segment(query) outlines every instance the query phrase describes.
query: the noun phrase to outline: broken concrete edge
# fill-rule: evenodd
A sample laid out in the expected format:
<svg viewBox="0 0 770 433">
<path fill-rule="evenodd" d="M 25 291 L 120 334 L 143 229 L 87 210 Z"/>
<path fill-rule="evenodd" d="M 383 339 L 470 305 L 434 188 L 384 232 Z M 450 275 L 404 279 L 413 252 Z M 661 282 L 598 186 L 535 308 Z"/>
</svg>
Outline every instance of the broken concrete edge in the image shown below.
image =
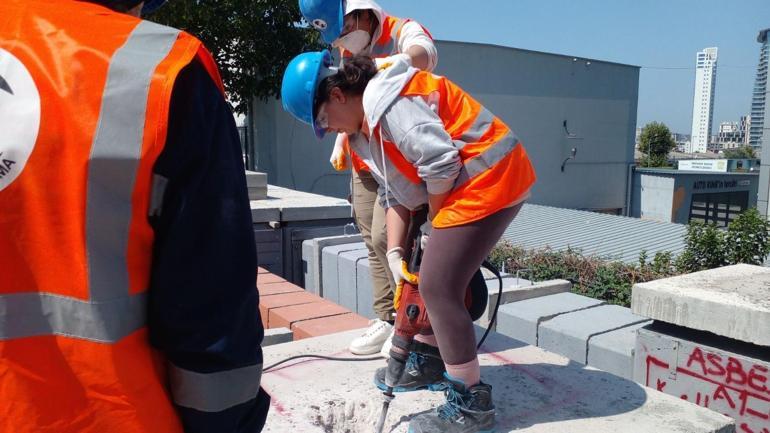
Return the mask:
<svg viewBox="0 0 770 433">
<path fill-rule="evenodd" d="M 715 334 L 763 346 L 770 346 L 770 297 L 770 292 L 767 288 L 770 283 L 770 269 L 749 265 L 733 265 L 724 267 L 636 284 L 632 287 L 632 311 L 636 314 L 660 321 L 698 330 L 708 331 Z"/>
<path fill-rule="evenodd" d="M 263 337 L 262 347 L 285 343 L 293 341 L 293 330 L 283 327 L 279 328 L 265 329 L 264 332 L 264 339 Z"/>
<path fill-rule="evenodd" d="M 561 312 L 554 314 L 545 316 L 538 318 L 536 326 L 537 326 L 536 334 L 535 339 L 537 347 L 540 347 L 540 326 L 545 323 L 555 318 L 563 315 L 581 311 L 590 309 L 605 305 L 607 305 L 605 301 L 596 300 L 599 302 L 597 304 L 582 307 L 567 311 Z"/>
</svg>

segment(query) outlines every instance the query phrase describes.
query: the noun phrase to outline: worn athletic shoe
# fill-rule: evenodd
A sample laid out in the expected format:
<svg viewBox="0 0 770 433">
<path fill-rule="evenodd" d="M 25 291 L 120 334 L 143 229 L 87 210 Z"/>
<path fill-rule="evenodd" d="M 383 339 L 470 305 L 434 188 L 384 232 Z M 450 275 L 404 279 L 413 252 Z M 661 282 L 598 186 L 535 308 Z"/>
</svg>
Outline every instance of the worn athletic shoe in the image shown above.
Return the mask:
<svg viewBox="0 0 770 433">
<path fill-rule="evenodd" d="M 390 353 L 389 353 L 392 346 L 392 339 L 394 335 L 395 331 L 395 326 L 393 326 L 390 333 L 386 339 L 380 351 L 380 353 L 383 357 L 387 359 L 390 357 Z"/>
<path fill-rule="evenodd" d="M 352 341 L 349 347 L 350 352 L 357 355 L 367 355 L 374 354 L 380 351 L 383 345 L 390 335 L 393 327 L 387 322 L 379 319 L 369 320 L 369 326 L 363 334 Z"/>
<path fill-rule="evenodd" d="M 462 382 L 445 375 L 446 379 L 444 392 L 448 401 L 443 405 L 438 407 L 434 413 L 417 416 L 409 424 L 408 433 L 494 433 L 495 415 L 495 408 L 492 402 L 491 386 L 482 382 L 467 389 Z"/>
<path fill-rule="evenodd" d="M 426 389 L 432 391 L 443 390 L 445 367 L 443 362 L 439 359 L 422 355 L 414 352 L 410 352 L 406 364 L 404 372 L 392 392 L 407 392 Z M 376 386 L 384 392 L 387 388 L 385 384 L 386 368 L 384 367 L 376 370 L 374 381 Z"/>
</svg>

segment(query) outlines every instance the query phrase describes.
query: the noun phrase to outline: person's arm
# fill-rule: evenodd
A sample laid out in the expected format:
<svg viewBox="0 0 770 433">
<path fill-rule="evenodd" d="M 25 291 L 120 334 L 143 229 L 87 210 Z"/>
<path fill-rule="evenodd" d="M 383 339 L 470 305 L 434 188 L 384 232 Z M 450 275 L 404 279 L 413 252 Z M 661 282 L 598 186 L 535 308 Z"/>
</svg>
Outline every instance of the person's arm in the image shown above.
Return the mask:
<svg viewBox="0 0 770 433">
<path fill-rule="evenodd" d="M 155 232 L 154 252 L 149 293 L 148 326 L 151 344 L 165 355 L 168 365 L 170 392 L 186 433 L 256 433 L 262 429 L 269 405 L 269 397 L 261 388 L 262 357 L 261 344 L 263 332 L 258 306 L 259 301 L 256 286 L 257 260 L 240 143 L 232 114 L 223 96 L 203 67 L 196 61 L 184 68 L 176 80 L 171 98 L 167 142 L 154 167 L 153 201 L 161 205 L 152 210 L 150 220 Z"/>
<path fill-rule="evenodd" d="M 401 29 L 398 42 L 399 52 L 408 54 L 412 60 L 412 66 L 422 70 L 433 71 L 438 63 L 438 53 L 434 42 L 432 38 L 417 21 L 408 21 Z"/>
<path fill-rule="evenodd" d="M 387 244 L 387 250 L 399 247 L 403 248 L 405 251 L 407 248 L 407 241 L 406 237 L 409 226 L 410 211 L 405 207 L 401 205 L 396 205 L 386 209 L 386 222 Z"/>
</svg>

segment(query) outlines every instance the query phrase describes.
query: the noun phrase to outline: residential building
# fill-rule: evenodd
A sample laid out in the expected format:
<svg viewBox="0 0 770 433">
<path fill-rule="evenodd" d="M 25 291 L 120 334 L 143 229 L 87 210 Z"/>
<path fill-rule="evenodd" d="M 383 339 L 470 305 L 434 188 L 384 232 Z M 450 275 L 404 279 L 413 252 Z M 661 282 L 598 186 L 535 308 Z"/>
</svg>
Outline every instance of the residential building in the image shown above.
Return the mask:
<svg viewBox="0 0 770 433">
<path fill-rule="evenodd" d="M 703 152 L 707 151 L 712 128 L 714 96 L 717 68 L 717 47 L 711 47 L 697 53 L 696 60 L 696 70 L 693 105 L 691 141 L 687 153 Z"/>
<path fill-rule="evenodd" d="M 749 144 L 758 151 L 762 148 L 762 143 L 770 141 L 767 130 L 764 127 L 765 113 L 769 111 L 768 106 L 770 100 L 767 95 L 768 91 L 768 77 L 770 57 L 770 44 L 768 41 L 768 35 L 770 28 L 760 31 L 756 41 L 761 44 L 760 53 L 752 99 L 749 139 Z"/>
<path fill-rule="evenodd" d="M 744 146 L 746 142 L 746 132 L 747 116 L 742 116 L 740 122 L 721 122 L 719 126 L 719 132 L 717 136 L 716 143 L 718 150 L 733 149 Z"/>
</svg>

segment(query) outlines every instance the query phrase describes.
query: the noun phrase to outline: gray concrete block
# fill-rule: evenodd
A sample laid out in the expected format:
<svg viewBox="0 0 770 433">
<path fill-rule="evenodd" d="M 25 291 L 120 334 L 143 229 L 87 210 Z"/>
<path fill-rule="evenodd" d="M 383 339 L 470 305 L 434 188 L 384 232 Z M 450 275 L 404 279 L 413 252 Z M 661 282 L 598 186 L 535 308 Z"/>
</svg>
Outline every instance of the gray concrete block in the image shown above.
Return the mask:
<svg viewBox="0 0 770 433">
<path fill-rule="evenodd" d="M 376 316 L 373 307 L 373 286 L 370 269 L 370 263 L 367 256 L 358 260 L 357 267 L 357 307 L 356 312 L 361 315 L 370 319 L 374 319 Z"/>
<path fill-rule="evenodd" d="M 560 293 L 551 295 L 525 300 L 504 305 L 500 307 L 498 314 L 497 332 L 512 338 L 534 345 L 538 344 L 538 329 L 543 322 L 563 314 L 594 307 L 605 303 L 602 301 L 571 293 Z"/>
<path fill-rule="evenodd" d="M 707 331 L 737 340 L 765 346 L 770 346 L 770 276 L 770 268 L 741 264 L 703 271 L 634 285 L 632 293 L 632 309 L 634 313 L 656 320 L 698 330 Z"/>
<path fill-rule="evenodd" d="M 646 318 L 632 314 L 630 309 L 615 305 L 603 305 L 592 308 L 573 312 L 560 315 L 542 323 L 538 331 L 538 347 L 560 354 L 580 363 L 587 364 L 588 343 L 591 337 L 632 325 L 648 321 Z"/>
<path fill-rule="evenodd" d="M 502 305 L 543 296 L 571 291 L 572 284 L 566 280 L 549 280 L 535 283 L 522 279 L 517 279 L 513 276 L 507 275 L 502 277 L 503 283 L 503 291 L 500 305 Z M 478 322 L 482 326 L 487 326 L 493 311 L 499 295 L 499 282 L 495 276 L 494 279 L 486 280 L 487 284 L 489 296 L 487 310 Z M 493 324 L 493 330 L 496 329 L 496 324 Z"/>
<path fill-rule="evenodd" d="M 322 276 L 323 270 L 321 256 L 322 251 L 325 247 L 330 246 L 352 243 L 361 243 L 361 235 L 355 234 L 351 235 L 325 237 L 306 240 L 302 242 L 302 259 L 304 263 L 304 273 L 305 289 L 310 292 L 323 297 L 323 281 Z"/>
<path fill-rule="evenodd" d="M 634 352 L 636 341 L 637 331 L 652 321 L 646 321 L 641 323 L 633 325 L 595 336 L 589 339 L 588 344 L 588 365 L 630 380 L 633 378 Z"/>
<path fill-rule="evenodd" d="M 258 172 L 246 170 L 245 172 L 246 178 L 246 182 L 248 187 L 263 187 L 267 188 L 267 174 L 262 172 Z"/>
<path fill-rule="evenodd" d="M 293 331 L 288 328 L 282 328 L 273 328 L 264 330 L 264 338 L 262 343 L 262 347 L 264 347 L 293 341 Z"/>
<path fill-rule="evenodd" d="M 339 299 L 338 304 L 352 311 L 357 311 L 358 296 L 357 281 L 357 264 L 360 259 L 367 257 L 368 253 L 367 249 L 360 249 L 342 252 L 340 252 L 338 260 Z"/>
<path fill-rule="evenodd" d="M 322 262 L 321 264 L 322 268 L 321 275 L 323 291 L 323 297 L 335 303 L 339 303 L 339 287 L 338 258 L 339 254 L 343 252 L 366 248 L 363 242 L 354 243 L 330 246 L 323 248 L 321 256 Z"/>
</svg>

